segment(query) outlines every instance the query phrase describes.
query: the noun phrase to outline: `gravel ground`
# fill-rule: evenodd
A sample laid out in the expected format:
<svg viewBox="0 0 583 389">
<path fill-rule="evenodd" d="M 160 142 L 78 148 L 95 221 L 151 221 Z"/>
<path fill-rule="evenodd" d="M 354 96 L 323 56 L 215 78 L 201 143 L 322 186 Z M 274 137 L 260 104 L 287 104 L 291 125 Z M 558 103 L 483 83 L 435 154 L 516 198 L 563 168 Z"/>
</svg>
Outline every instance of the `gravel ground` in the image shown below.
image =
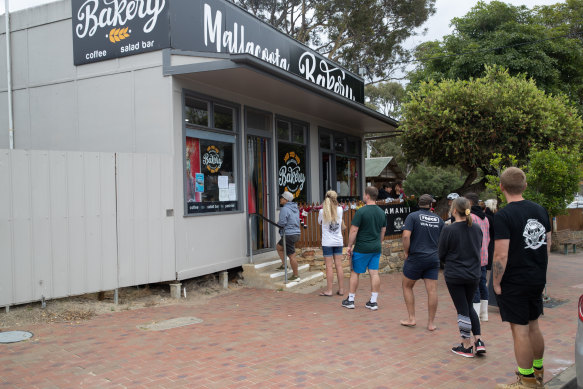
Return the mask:
<svg viewBox="0 0 583 389">
<path fill-rule="evenodd" d="M 209 275 L 182 281 L 182 287 L 186 289 L 186 299 L 183 294 L 180 300 L 170 298 L 170 287 L 166 284 L 155 284 L 132 287 L 120 288 L 118 305 L 114 305 L 114 291 L 107 291 L 100 294 L 96 293 L 46 301 L 46 308 L 42 309 L 40 302 L 14 306 L 10 307 L 10 311 L 6 313 L 5 309 L 0 309 L 0 330 L 29 325 L 59 322 L 77 322 L 88 320 L 99 314 L 142 308 L 146 307 L 181 304 L 195 304 L 200 303 L 211 297 L 222 294 L 229 293 L 242 287 L 236 271 L 230 276 L 229 289 L 222 289 L 218 283 L 218 275 Z"/>
</svg>

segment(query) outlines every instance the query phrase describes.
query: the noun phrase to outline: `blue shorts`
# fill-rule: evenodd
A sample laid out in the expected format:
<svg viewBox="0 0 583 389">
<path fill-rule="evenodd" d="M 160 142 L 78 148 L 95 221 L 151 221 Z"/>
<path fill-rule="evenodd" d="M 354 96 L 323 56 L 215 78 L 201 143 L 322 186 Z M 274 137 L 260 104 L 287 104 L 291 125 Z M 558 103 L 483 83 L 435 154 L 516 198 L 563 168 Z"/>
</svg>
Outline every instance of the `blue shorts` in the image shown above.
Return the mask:
<svg viewBox="0 0 583 389">
<path fill-rule="evenodd" d="M 370 270 L 378 270 L 379 268 L 380 252 L 376 253 L 363 253 L 353 252 L 352 257 L 352 270 L 356 273 L 361 274 L 365 273 L 367 268 Z"/>
<path fill-rule="evenodd" d="M 434 280 L 438 280 L 439 266 L 439 261 L 427 260 L 413 260 L 407 259 L 404 264 L 403 269 L 403 273 L 405 277 L 412 280 L 427 279 Z"/>
<path fill-rule="evenodd" d="M 342 255 L 343 247 L 341 246 L 322 246 L 323 256 L 326 257 L 331 257 L 334 255 Z"/>
</svg>

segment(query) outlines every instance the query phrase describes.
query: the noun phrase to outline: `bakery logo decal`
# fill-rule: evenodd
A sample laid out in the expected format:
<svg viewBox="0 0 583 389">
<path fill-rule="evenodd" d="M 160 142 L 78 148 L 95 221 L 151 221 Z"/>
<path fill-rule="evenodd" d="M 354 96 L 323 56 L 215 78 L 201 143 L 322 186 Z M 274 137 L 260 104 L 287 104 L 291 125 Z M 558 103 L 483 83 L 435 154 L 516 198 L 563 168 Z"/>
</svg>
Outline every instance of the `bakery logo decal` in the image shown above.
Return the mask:
<svg viewBox="0 0 583 389">
<path fill-rule="evenodd" d="M 117 42 L 128 37 L 131 33 L 124 25 L 135 18 L 147 20 L 143 27 L 144 33 L 149 33 L 155 28 L 158 18 L 164 9 L 166 4 L 166 0 L 101 0 L 104 7 L 100 7 L 100 0 L 87 0 L 82 4 L 77 14 L 77 19 L 79 22 L 75 27 L 75 32 L 78 38 L 90 37 L 94 36 L 98 28 L 102 28 L 113 27 L 105 37 L 113 42 Z M 126 30 L 122 33 L 123 39 L 120 35 L 120 30 Z"/>
<path fill-rule="evenodd" d="M 218 53 L 225 51 L 232 54 L 243 53 L 252 55 L 289 72 L 290 68 L 290 59 L 283 56 L 279 48 L 272 51 L 251 40 L 245 41 L 245 25 L 234 22 L 232 30 L 225 28 L 223 31 L 223 16 L 221 10 L 216 10 L 213 17 L 213 11 L 210 5 L 205 2 L 203 15 L 204 45 L 208 47 L 214 45 Z M 355 100 L 353 90 L 346 82 L 346 72 L 338 67 L 331 67 L 327 61 L 319 58 L 313 53 L 306 51 L 299 57 L 298 64 L 299 75 L 309 81 L 352 100 Z"/>
<path fill-rule="evenodd" d="M 219 170 L 223 163 L 223 161 L 220 155 L 219 150 L 216 146 L 212 145 L 207 147 L 207 151 L 203 156 L 202 164 L 208 169 L 210 173 L 215 173 Z"/>
<path fill-rule="evenodd" d="M 284 159 L 284 165 L 279 168 L 279 177 L 278 182 L 280 187 L 285 187 L 285 190 L 290 192 L 294 195 L 294 199 L 298 197 L 303 189 L 306 179 L 305 174 L 301 172 L 300 161 L 300 157 L 292 151 L 285 154 Z"/>
</svg>

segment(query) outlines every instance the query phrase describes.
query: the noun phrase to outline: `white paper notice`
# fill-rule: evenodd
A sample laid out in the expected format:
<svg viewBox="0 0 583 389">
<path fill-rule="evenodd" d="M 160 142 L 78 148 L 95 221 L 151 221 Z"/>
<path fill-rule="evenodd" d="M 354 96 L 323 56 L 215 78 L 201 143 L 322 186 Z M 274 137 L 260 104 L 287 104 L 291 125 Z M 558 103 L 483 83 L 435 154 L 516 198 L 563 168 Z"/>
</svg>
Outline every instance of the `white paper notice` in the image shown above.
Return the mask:
<svg viewBox="0 0 583 389">
<path fill-rule="evenodd" d="M 219 189 L 228 189 L 229 185 L 228 180 L 228 176 L 218 176 L 218 185 Z"/>
<path fill-rule="evenodd" d="M 229 199 L 229 190 L 227 189 L 219 189 L 219 201 L 228 201 Z"/>
<path fill-rule="evenodd" d="M 229 186 L 229 190 L 228 188 L 229 193 L 228 198 L 229 196 L 229 201 L 236 201 L 237 199 L 236 183 L 230 183 Z"/>
</svg>

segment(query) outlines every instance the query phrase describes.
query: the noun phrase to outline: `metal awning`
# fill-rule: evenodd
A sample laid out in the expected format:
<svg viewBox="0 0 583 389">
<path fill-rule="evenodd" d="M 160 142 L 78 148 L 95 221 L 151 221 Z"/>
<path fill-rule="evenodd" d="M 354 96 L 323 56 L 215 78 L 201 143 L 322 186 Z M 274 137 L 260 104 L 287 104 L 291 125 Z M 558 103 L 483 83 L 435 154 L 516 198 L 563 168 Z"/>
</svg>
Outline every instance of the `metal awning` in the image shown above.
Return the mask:
<svg viewBox="0 0 583 389">
<path fill-rule="evenodd" d="M 170 75 L 184 79 L 191 80 L 259 100 L 278 105 L 319 118 L 337 126 L 350 129 L 351 133 L 362 135 L 369 133 L 386 133 L 395 131 L 398 125 L 397 121 L 367 107 L 321 87 L 298 76 L 284 71 L 249 54 L 238 54 L 232 55 L 184 52 L 176 50 L 167 50 L 164 55 L 164 75 Z"/>
</svg>

